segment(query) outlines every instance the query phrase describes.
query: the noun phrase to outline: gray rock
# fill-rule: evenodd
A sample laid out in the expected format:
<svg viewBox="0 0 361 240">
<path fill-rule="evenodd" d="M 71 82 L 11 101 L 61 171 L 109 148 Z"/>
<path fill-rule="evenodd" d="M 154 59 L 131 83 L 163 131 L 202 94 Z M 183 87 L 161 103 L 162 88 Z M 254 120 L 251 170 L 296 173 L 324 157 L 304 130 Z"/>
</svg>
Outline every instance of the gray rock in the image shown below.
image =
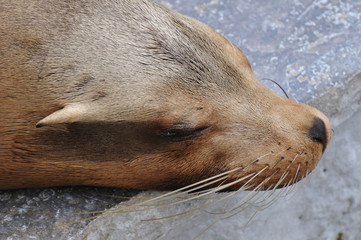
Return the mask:
<svg viewBox="0 0 361 240">
<path fill-rule="evenodd" d="M 349 118 L 361 108 L 361 3 L 357 0 L 340 1 L 316 0 L 291 1 L 201 0 L 190 1 L 180 0 L 162 0 L 166 5 L 180 12 L 198 19 L 210 25 L 238 46 L 247 55 L 258 79 L 268 78 L 278 81 L 293 98 L 303 102 L 307 102 L 323 111 L 330 117 L 334 128 Z M 211 237 L 217 239 L 243 238 L 250 239 L 336 239 L 338 232 L 342 232 L 346 239 L 356 239 L 360 234 L 360 214 L 359 173 L 360 167 L 357 161 L 361 137 L 359 128 L 361 119 L 360 114 L 335 130 L 335 136 L 321 164 L 305 183 L 300 185 L 298 192 L 290 199 L 281 199 L 269 208 L 259 213 L 249 226 L 243 228 L 244 220 L 248 220 L 252 213 L 247 211 L 213 226 L 199 238 Z M 188 233 L 190 237 L 211 224 L 214 216 L 202 215 L 195 217 L 196 223 L 185 218 L 180 222 L 169 220 L 162 223 L 158 221 L 150 222 L 145 227 L 134 232 L 136 224 L 143 223 L 137 214 L 126 213 L 118 219 L 114 218 L 115 214 L 104 215 L 86 227 L 98 213 L 69 215 L 61 213 L 91 212 L 111 207 L 124 200 L 108 196 L 132 197 L 135 193 L 123 190 L 92 188 L 53 188 L 37 190 L 0 191 L 0 239 L 79 239 L 83 234 L 91 239 L 123 239 L 126 233 L 119 231 L 126 229 L 132 237 L 147 236 L 156 238 L 165 234 L 166 229 L 175 229 L 175 235 Z M 73 224 L 25 234 L 5 235 L 53 226 L 90 217 L 90 219 Z M 196 201 L 168 210 L 187 211 L 190 206 L 200 204 Z M 167 215 L 167 208 L 155 212 L 142 212 L 143 217 L 160 214 Z M 278 88 L 266 80 L 265 85 L 282 94 Z M 193 226 L 200 226 L 194 231 L 189 231 Z M 144 193 L 145 197 L 157 193 Z M 154 235 L 151 229 L 156 229 Z"/>
<path fill-rule="evenodd" d="M 135 195 L 137 192 L 123 189 L 84 187 L 69 187 L 65 188 L 27 189 L 4 191 L 0 191 L 0 239 L 70 239 L 74 236 L 99 214 L 98 212 L 111 207 Z M 73 221 L 74 223 L 61 228 L 59 226 Z M 14 234 L 19 232 L 23 234 Z M 46 230 L 41 229 L 51 228 Z M 82 220 L 87 218 L 89 220 Z"/>
</svg>

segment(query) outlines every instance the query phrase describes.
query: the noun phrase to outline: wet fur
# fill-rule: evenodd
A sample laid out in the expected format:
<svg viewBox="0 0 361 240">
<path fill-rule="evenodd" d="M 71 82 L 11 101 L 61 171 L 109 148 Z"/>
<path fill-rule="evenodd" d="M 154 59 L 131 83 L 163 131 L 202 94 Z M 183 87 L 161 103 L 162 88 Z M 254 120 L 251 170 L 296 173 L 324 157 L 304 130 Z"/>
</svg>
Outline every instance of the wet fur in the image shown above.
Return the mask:
<svg viewBox="0 0 361 240">
<path fill-rule="evenodd" d="M 174 12 L 152 1 L 109 1 L 30 1 L 2 2 L 0 29 L 0 100 L 0 189 L 78 185 L 106 186 L 145 189 L 176 189 L 230 171 L 226 178 L 199 189 L 223 185 L 225 189 L 238 189 L 248 183 L 249 179 L 239 180 L 246 176 L 254 176 L 248 189 L 260 188 L 267 189 L 297 182 L 314 168 L 330 138 L 330 126 L 326 117 L 314 108 L 283 98 L 268 90 L 256 79 L 244 54 L 226 39 L 204 24 Z M 310 138 L 310 129 L 314 127 L 315 119 L 322 119 L 326 126 L 325 145 Z"/>
</svg>

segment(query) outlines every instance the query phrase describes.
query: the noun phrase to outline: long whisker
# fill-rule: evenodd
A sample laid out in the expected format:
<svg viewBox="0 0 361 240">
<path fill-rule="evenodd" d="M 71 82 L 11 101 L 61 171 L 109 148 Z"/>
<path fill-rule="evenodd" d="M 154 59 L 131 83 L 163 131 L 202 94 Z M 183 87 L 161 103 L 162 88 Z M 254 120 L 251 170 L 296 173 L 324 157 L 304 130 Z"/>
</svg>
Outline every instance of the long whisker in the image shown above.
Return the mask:
<svg viewBox="0 0 361 240">
<path fill-rule="evenodd" d="M 259 190 L 275 175 L 280 171 L 278 170 L 276 170 L 272 175 L 268 177 L 264 180 L 255 188 L 253 192 L 253 196 L 245 202 L 238 206 L 234 207 L 227 212 L 228 213 L 235 211 L 237 209 L 241 208 L 247 204 L 253 199 L 254 201 L 254 203 L 249 203 L 252 205 L 258 207 L 265 205 L 267 205 L 268 204 L 263 204 L 263 202 L 266 202 L 268 198 L 273 194 L 266 191 L 263 191 L 261 195 L 254 199 L 255 196 L 259 195 Z M 248 206 L 248 204 L 245 208 L 241 209 L 241 211 L 238 211 L 234 214 L 228 216 L 225 218 L 229 218 L 233 216 L 247 208 Z M 270 190 L 272 188 L 271 186 L 266 189 L 266 190 Z M 225 219 L 224 217 L 221 219 Z"/>
<path fill-rule="evenodd" d="M 209 195 L 208 194 L 217 192 L 223 189 L 225 189 L 239 182 L 244 180 L 253 175 L 255 174 L 254 173 L 247 175 L 247 176 L 237 180 L 237 181 L 224 185 L 220 188 L 217 188 L 213 189 L 207 193 L 203 194 L 205 195 Z M 160 220 L 166 218 L 182 215 L 195 211 L 210 205 L 211 204 L 205 204 L 200 207 L 189 210 L 178 214 L 173 215 L 160 218 L 157 218 L 142 220 L 145 221 Z M 182 203 L 186 201 L 193 200 L 199 197 L 197 196 L 190 198 L 189 199 L 175 202 L 174 201 L 171 205 Z M 218 199 L 217 202 L 222 200 L 223 199 Z M 215 203 L 210 203 L 213 204 Z"/>
<path fill-rule="evenodd" d="M 229 188 L 229 187 L 247 179 L 247 178 L 252 176 L 252 178 L 247 181 L 247 182 L 243 185 L 246 186 L 256 177 L 268 168 L 268 166 L 266 166 L 256 174 L 254 173 L 252 173 L 248 175 L 245 177 L 238 179 L 237 180 L 232 182 L 213 189 L 206 194 L 213 193 Z M 158 220 L 171 217 L 182 215 L 186 214 L 193 211 L 201 209 L 212 204 L 214 204 L 228 198 L 229 197 L 233 195 L 231 194 L 225 197 L 221 198 L 214 202 L 207 204 L 201 206 L 197 208 L 194 208 L 185 212 L 160 218 L 156 218 L 144 220 L 142 221 Z M 171 204 L 176 204 L 184 202 L 184 200 L 183 200 L 181 201 L 179 201 Z M 194 198 L 187 199 L 187 201 L 190 200 L 194 199 L 196 197 L 192 197 Z M 243 188 L 242 186 L 241 189 Z"/>
<path fill-rule="evenodd" d="M 274 193 L 278 188 L 281 183 L 282 183 L 289 173 L 289 171 L 284 171 L 284 172 L 278 181 L 273 188 L 269 188 L 272 190 L 269 192 L 269 196 L 266 198 L 270 198 L 272 196 L 274 197 L 269 201 L 262 205 L 258 205 L 259 208 L 262 208 L 262 210 L 270 206 L 277 200 L 281 197 L 282 197 L 283 193 L 285 192 L 287 188 L 286 187 L 279 191 L 277 195 L 273 195 Z M 268 188 L 267 190 L 269 190 Z"/>
<path fill-rule="evenodd" d="M 173 191 L 173 192 L 160 196 L 155 200 L 166 200 L 172 198 L 179 197 L 179 195 L 172 195 L 172 193 L 178 193 L 179 191 L 183 191 L 181 194 L 187 196 L 193 192 L 215 183 L 218 181 L 223 181 L 218 188 L 203 190 L 208 194 L 201 194 L 197 193 L 196 197 L 188 198 L 185 200 L 172 203 L 170 204 L 177 204 L 182 202 L 200 198 L 207 195 L 227 188 L 241 181 L 243 181 L 243 179 L 239 179 L 235 182 L 233 182 L 229 184 L 224 184 L 225 180 L 228 178 L 233 176 L 240 171 L 244 170 L 250 166 L 256 163 L 261 159 L 273 153 L 274 152 L 270 152 L 261 156 L 244 167 L 235 168 L 235 169 L 226 172 L 218 175 L 201 181 L 191 185 L 189 185 L 181 189 Z M 212 182 L 207 182 L 209 181 L 218 177 L 222 176 L 224 175 L 229 175 L 218 179 Z M 198 185 L 205 182 L 206 182 L 204 185 L 197 186 Z M 187 191 L 183 190 L 189 188 L 191 188 Z M 246 190 L 244 189 L 240 188 L 242 189 L 240 190 Z"/>
<path fill-rule="evenodd" d="M 245 167 L 244 167 L 243 171 L 246 168 L 251 165 L 255 163 L 260 161 L 263 158 L 269 155 L 274 155 L 274 152 L 272 151 L 259 157 L 255 160 L 249 164 Z M 280 154 L 285 151 L 287 150 L 284 150 L 276 154 L 276 156 Z M 244 189 L 240 188 L 237 192 L 242 191 L 247 189 Z M 229 177 L 233 177 L 236 173 L 235 173 L 231 175 L 229 175 Z M 220 186 L 223 185 L 224 182 L 223 181 L 220 185 Z M 209 189 L 207 189 L 203 191 L 207 191 L 208 193 Z M 201 192 L 196 192 L 199 193 L 203 193 Z"/>
<path fill-rule="evenodd" d="M 289 195 L 294 189 L 296 185 L 295 184 L 297 181 L 298 176 L 300 172 L 300 164 L 299 162 L 297 168 L 294 178 L 293 176 L 293 180 L 290 187 L 287 192 L 286 195 Z"/>
<path fill-rule="evenodd" d="M 235 210 L 236 209 L 241 207 L 247 204 L 251 200 L 258 194 L 259 194 L 259 191 L 263 186 L 266 183 L 280 170 L 278 168 L 272 175 L 268 177 L 264 180 L 257 186 L 255 187 L 253 191 L 248 194 L 248 195 L 244 197 L 242 199 L 238 201 L 243 203 L 242 204 L 232 208 L 228 210 L 221 213 L 212 213 L 215 214 L 226 214 Z M 254 201 L 257 202 L 259 198 L 260 200 L 264 194 L 265 195 L 268 192 L 264 191 L 261 196 L 260 196 Z M 237 191 L 235 191 L 233 195 L 234 195 L 240 192 L 239 190 Z M 243 200 L 243 199 L 249 197 L 246 201 Z M 247 196 L 251 196 L 252 197 L 250 197 Z M 268 188 L 267 190 L 269 190 Z"/>
<path fill-rule="evenodd" d="M 288 99 L 289 99 L 289 96 L 288 95 L 282 86 L 274 80 L 266 78 L 262 78 L 264 79 L 260 79 L 263 80 L 270 81 L 277 85 L 283 92 Z"/>
<path fill-rule="evenodd" d="M 238 206 L 232 208 L 225 212 L 218 214 L 226 214 L 233 213 L 225 217 L 220 217 L 216 219 L 213 223 L 208 226 L 193 239 L 195 239 L 202 235 L 205 232 L 213 226 L 218 222 L 225 219 L 230 218 L 238 214 L 243 211 L 249 206 L 248 202 L 254 198 L 259 191 L 264 185 L 267 182 L 280 170 L 276 170 L 272 175 L 268 177 L 255 187 L 254 191 L 252 191 L 251 197 L 250 197 L 245 201 L 243 202 L 241 199 L 242 204 Z M 234 195 L 235 194 L 231 194 L 226 197 L 227 199 L 230 195 Z M 240 209 L 238 211 L 234 212 L 236 209 Z M 268 168 L 269 167 L 265 167 L 264 170 Z M 245 197 L 246 199 L 248 195 L 251 195 L 249 194 Z"/>
<path fill-rule="evenodd" d="M 143 206 L 149 203 L 157 202 L 166 200 L 176 198 L 180 196 L 184 196 L 185 195 L 191 191 L 194 191 L 200 188 L 203 188 L 218 181 L 220 181 L 229 176 L 227 175 L 233 172 L 242 170 L 243 168 L 239 167 L 241 168 L 236 168 L 226 172 L 217 175 L 200 181 L 198 182 L 184 187 L 159 196 L 139 203 L 134 204 L 130 206 L 131 207 Z M 129 207 L 126 207 L 125 208 L 121 208 L 113 211 L 114 212 L 120 211 Z M 215 182 L 214 182 L 210 180 L 215 180 Z M 210 183 L 208 182 L 211 181 Z M 199 185 L 202 184 L 204 185 Z"/>
<path fill-rule="evenodd" d="M 249 164 L 245 166 L 247 167 L 244 168 L 246 168 L 253 164 L 258 162 L 265 157 L 271 155 L 275 154 L 274 153 L 273 151 L 270 152 L 265 154 L 259 157 L 255 160 Z M 237 173 L 235 173 L 231 175 L 230 174 L 229 178 L 234 177 L 234 175 Z M 224 184 L 224 182 L 220 184 L 220 186 Z M 242 190 L 241 188 L 240 190 Z"/>
<path fill-rule="evenodd" d="M 202 235 L 205 232 L 213 226 L 218 222 L 221 220 L 225 219 L 223 218 L 217 218 L 217 220 L 215 221 L 206 228 L 201 232 L 194 238 L 192 239 L 195 239 Z M 239 190 L 231 194 L 230 194 L 223 198 L 215 202 L 217 202 L 222 201 L 239 192 Z M 250 182 L 258 175 L 262 172 L 268 168 L 268 166 L 264 167 L 262 170 L 257 173 L 257 175 L 253 176 L 254 177 L 247 182 Z M 255 188 L 260 189 L 266 181 L 268 181 L 269 180 L 264 180 Z M 246 201 L 248 201 L 253 198 L 250 198 Z M 233 210 L 231 210 L 227 212 L 231 212 Z M 247 185 L 247 183 L 243 185 Z M 257 189 L 256 191 L 258 191 Z M 213 202 L 212 204 L 214 204 Z"/>
<path fill-rule="evenodd" d="M 289 195 L 294 189 L 296 185 L 295 184 L 297 181 L 298 175 L 299 177 L 300 169 L 300 163 L 298 163 L 297 169 L 290 188 L 288 188 L 286 195 Z M 298 157 L 304 153 L 302 151 L 301 154 L 296 155 L 296 159 L 295 157 L 294 162 Z"/>
</svg>

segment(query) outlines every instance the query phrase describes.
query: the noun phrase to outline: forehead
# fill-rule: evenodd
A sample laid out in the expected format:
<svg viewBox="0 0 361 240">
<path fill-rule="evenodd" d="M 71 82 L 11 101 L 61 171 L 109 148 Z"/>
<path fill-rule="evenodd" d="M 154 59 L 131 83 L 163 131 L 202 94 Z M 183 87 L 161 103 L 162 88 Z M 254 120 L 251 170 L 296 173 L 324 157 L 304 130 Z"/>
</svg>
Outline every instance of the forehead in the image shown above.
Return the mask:
<svg viewBox="0 0 361 240">
<path fill-rule="evenodd" d="M 179 85 L 202 87 L 208 88 L 217 87 L 231 92 L 239 87 L 243 79 L 248 77 L 252 72 L 248 61 L 245 55 L 236 47 L 226 39 L 208 26 L 193 19 L 179 15 L 175 17 L 169 17 L 166 23 L 170 27 L 164 30 L 164 26 L 154 26 L 155 31 L 152 31 L 153 37 L 148 48 L 152 50 L 155 54 L 151 56 L 164 64 L 163 68 L 166 69 L 165 73 L 169 73 L 169 77 Z M 156 31 L 158 27 L 162 31 Z"/>
</svg>

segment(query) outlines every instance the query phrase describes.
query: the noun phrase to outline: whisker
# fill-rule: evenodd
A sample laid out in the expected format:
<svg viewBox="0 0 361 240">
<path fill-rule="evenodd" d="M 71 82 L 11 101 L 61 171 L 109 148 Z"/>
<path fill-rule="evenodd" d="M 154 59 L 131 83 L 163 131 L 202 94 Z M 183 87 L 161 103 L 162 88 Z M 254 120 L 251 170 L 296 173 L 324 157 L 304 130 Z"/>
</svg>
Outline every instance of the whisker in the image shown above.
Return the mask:
<svg viewBox="0 0 361 240">
<path fill-rule="evenodd" d="M 296 187 L 295 183 L 297 182 L 297 179 L 299 175 L 301 166 L 301 164 L 299 161 L 298 165 L 295 175 L 293 179 L 293 181 L 290 188 L 289 188 L 287 193 L 285 194 L 288 195 L 293 191 L 294 191 L 295 187 Z M 306 156 L 303 157 L 306 159 Z M 303 153 L 302 151 L 301 155 Z"/>
<path fill-rule="evenodd" d="M 238 214 L 248 208 L 251 205 L 247 204 L 247 203 L 254 198 L 259 191 L 267 181 L 272 178 L 271 176 L 261 182 L 255 189 L 252 193 L 243 198 L 245 198 L 250 195 L 252 195 L 244 203 L 242 200 L 242 204 L 238 206 L 228 210 L 227 212 L 224 212 L 224 214 L 232 213 L 232 214 L 225 217 L 220 217 L 216 219 L 216 220 L 200 233 L 195 237 L 197 238 L 203 234 L 203 233 L 209 229 L 218 222 L 222 220 L 230 218 Z M 246 226 L 249 222 L 255 215 L 258 211 L 257 209 L 251 218 L 250 218 L 246 224 Z M 278 170 L 272 174 L 273 176 L 280 170 Z M 259 201 L 257 200 L 262 198 L 263 197 L 260 197 L 256 199 L 256 202 Z M 237 209 L 239 210 L 235 212 L 233 211 Z M 270 188 L 269 186 L 268 191 Z M 261 202 L 264 201 L 263 199 Z M 265 195 L 267 194 L 262 194 Z"/>
<path fill-rule="evenodd" d="M 242 170 L 252 164 L 252 163 L 247 166 L 243 168 L 243 167 L 236 168 L 231 170 L 206 179 L 202 180 L 198 182 L 170 192 L 166 193 L 154 198 L 138 203 L 132 205 L 131 207 L 143 206 L 145 204 L 159 201 L 163 201 L 169 199 L 176 198 L 180 196 L 184 196 L 188 194 L 190 193 L 188 192 L 194 191 L 198 189 L 203 188 L 207 186 L 216 183 L 214 182 L 225 180 L 223 179 L 228 178 L 228 174 L 241 170 Z M 244 177 L 247 178 L 248 176 Z M 184 191 L 187 190 L 188 188 L 188 191 Z M 211 182 L 209 183 L 210 180 Z M 202 184 L 204 185 L 199 185 Z M 197 195 L 200 196 L 202 195 Z M 121 210 L 123 209 L 122 207 Z"/>
<path fill-rule="evenodd" d="M 232 182 L 232 183 L 226 185 L 222 185 L 226 179 L 232 176 L 237 173 L 232 173 L 233 172 L 243 170 L 255 163 L 259 161 L 259 159 L 258 159 L 245 166 L 246 167 L 237 168 L 233 170 L 223 173 L 225 174 L 220 174 L 218 175 L 222 175 L 231 173 L 233 174 L 226 176 L 225 176 L 212 182 L 193 188 L 185 192 L 188 197 L 189 193 L 191 195 L 193 194 L 190 192 L 196 191 L 209 185 L 211 185 L 219 181 L 224 181 L 218 187 L 207 189 L 201 192 L 203 194 L 199 194 L 199 192 L 195 193 L 196 194 L 196 198 L 198 199 L 209 194 L 220 191 L 239 182 L 244 180 L 249 177 L 253 175 L 254 174 L 250 174 L 240 179 L 236 182 Z M 213 177 L 206 179 L 202 181 L 206 181 L 211 179 L 215 177 Z M 188 201 L 194 198 L 188 198 L 184 201 Z M 173 198 L 175 196 L 173 196 L 169 198 Z M 177 204 L 179 202 L 177 202 L 173 204 Z M 197 184 L 192 184 L 195 185 Z M 165 199 L 160 199 L 163 200 Z"/>
<path fill-rule="evenodd" d="M 288 99 L 289 99 L 289 96 L 288 95 L 281 85 L 279 84 L 274 80 L 266 78 L 261 79 L 263 80 L 270 81 L 277 85 L 283 92 Z"/>
<path fill-rule="evenodd" d="M 304 180 L 307 176 L 309 173 L 308 167 L 307 166 L 308 166 L 308 162 L 306 161 L 306 170 L 305 174 L 303 174 L 299 182 L 301 182 L 297 184 L 298 188 L 298 190 L 301 189 L 302 185 L 307 183 Z M 296 185 L 294 185 L 295 187 L 292 189 L 293 193 L 291 194 L 296 194 L 297 191 L 294 191 L 295 188 L 296 190 Z M 290 195 L 291 191 L 288 191 L 290 192 L 286 195 Z"/>
<path fill-rule="evenodd" d="M 289 164 L 285 170 L 287 171 L 298 157 L 299 157 L 300 154 L 298 152 L 295 157 L 293 159 Z"/>
<path fill-rule="evenodd" d="M 258 207 L 263 209 L 267 208 L 271 205 L 278 199 L 282 196 L 279 194 L 278 193 L 275 197 L 274 194 L 276 191 L 278 186 L 282 183 L 283 179 L 279 179 L 279 180 L 275 186 L 272 186 L 268 187 L 266 191 L 264 191 L 264 195 L 266 195 L 262 201 L 258 201 L 257 204 Z M 273 174 L 275 175 L 279 170 L 279 169 Z M 280 193 L 282 192 L 280 191 L 279 191 Z M 264 204 L 262 203 L 265 202 Z M 270 199 L 272 200 L 269 200 Z"/>
<path fill-rule="evenodd" d="M 254 192 L 258 194 L 260 189 L 262 188 L 264 184 L 268 182 L 271 178 L 279 172 L 279 169 L 277 169 L 273 174 L 269 176 L 258 185 L 254 190 Z M 267 191 L 263 191 L 262 195 L 257 199 L 259 199 L 263 197 L 263 195 L 266 195 L 267 193 Z M 269 187 L 265 190 L 269 190 L 271 188 Z M 258 202 L 258 200 L 254 201 L 257 202 Z"/>
<path fill-rule="evenodd" d="M 272 191 L 275 192 L 282 183 L 287 177 L 290 172 L 286 170 L 285 169 L 284 173 L 283 173 L 278 181 L 275 186 L 274 186 Z M 276 194 L 277 198 L 277 199 L 281 198 L 286 190 L 286 187 L 283 187 L 279 192 L 278 197 Z"/>
<path fill-rule="evenodd" d="M 299 177 L 301 163 L 298 163 L 298 165 L 294 179 L 293 185 L 294 184 L 297 182 L 298 175 Z"/>
<path fill-rule="evenodd" d="M 204 208 L 209 205 L 217 203 L 217 202 L 222 201 L 232 196 L 241 191 L 243 191 L 247 188 L 248 184 L 249 183 L 257 176 L 263 172 L 263 171 L 269 167 L 270 166 L 266 166 L 249 180 L 237 191 L 231 194 L 228 194 L 227 196 L 217 200 L 215 203 L 212 202 L 212 203 L 201 206 L 182 213 L 164 217 L 162 218 L 156 218 L 145 220 L 146 221 L 163 219 L 165 218 L 177 216 L 189 213 L 189 212 Z M 225 189 L 232 185 L 244 180 L 245 179 L 240 179 L 238 180 L 230 183 L 209 191 L 207 191 L 204 193 L 188 199 L 180 201 L 172 202 L 171 204 L 167 204 L 167 206 L 180 203 L 191 200 L 200 198 L 203 196 Z M 269 181 L 279 170 L 279 169 L 274 172 L 274 173 L 259 184 L 252 193 L 250 197 L 249 198 L 249 193 L 244 199 L 248 198 L 243 205 L 250 201 L 262 187 L 265 183 Z M 245 167 L 243 169 L 257 162 L 262 158 L 271 154 L 275 154 L 272 152 L 270 152 L 260 157 Z M 231 209 L 232 212 L 235 209 Z M 238 208 L 240 207 L 239 205 Z"/>
<path fill-rule="evenodd" d="M 218 222 L 226 218 L 222 217 L 219 217 L 211 224 L 201 232 L 194 238 L 192 239 L 195 239 L 202 235 L 205 232 L 213 226 Z M 245 185 L 249 182 L 253 180 L 255 177 L 268 168 L 268 166 L 266 166 L 248 181 Z M 223 198 L 215 202 L 223 201 L 223 200 L 228 198 L 239 192 L 239 190 L 238 190 L 234 193 L 230 194 Z M 256 188 L 256 189 L 260 189 L 264 184 L 264 183 L 269 180 L 263 180 Z M 242 212 L 240 211 L 227 217 L 228 218 L 232 217 L 233 216 L 238 214 L 236 213 Z M 234 210 L 230 210 L 227 212 L 224 213 L 226 214 L 233 211 Z M 247 202 L 253 198 L 255 196 L 253 196 L 247 200 Z M 253 192 L 257 193 L 258 190 L 254 191 L 251 192 L 255 193 Z M 247 197 L 249 195 L 248 193 Z M 242 210 L 243 212 L 243 209 Z"/>
<path fill-rule="evenodd" d="M 259 211 L 263 210 L 267 208 L 273 204 L 276 201 L 283 196 L 284 191 L 285 193 L 285 188 L 282 189 L 278 191 L 278 192 L 275 196 L 274 193 L 279 189 L 277 189 L 278 187 L 283 181 L 287 176 L 289 172 L 288 171 L 284 173 L 277 183 L 273 186 L 268 188 L 267 190 L 270 190 L 267 197 L 263 200 L 259 202 L 257 206 Z M 263 202 L 265 202 L 266 203 L 261 205 L 259 204 Z M 271 199 L 267 201 L 266 201 L 267 199 Z"/>
<path fill-rule="evenodd" d="M 279 163 L 285 159 L 284 157 L 281 157 L 275 164 L 272 168 L 275 168 Z M 286 149 L 282 151 L 277 154 L 276 156 L 279 155 L 284 152 L 288 150 Z"/>
<path fill-rule="evenodd" d="M 214 221 L 214 222 L 201 231 L 200 233 L 196 235 L 193 239 L 194 240 L 198 238 L 213 226 L 219 222 L 220 221 Z"/>
<path fill-rule="evenodd" d="M 251 176 L 255 174 L 253 173 L 248 175 L 247 176 L 237 180 L 237 181 L 232 182 L 225 185 L 223 185 L 220 187 L 215 188 L 208 192 L 203 194 L 203 195 L 207 195 L 211 193 L 214 193 L 227 188 L 250 177 Z M 160 220 L 166 218 L 182 215 L 186 214 L 193 211 L 203 208 L 211 204 L 205 204 L 200 207 L 196 208 L 177 214 L 160 218 L 146 219 L 141 221 L 145 221 Z M 198 196 L 196 196 L 185 200 L 173 202 L 170 204 L 172 205 L 182 203 L 186 201 L 193 200 L 198 198 Z M 218 202 L 222 200 L 223 198 L 220 199 L 215 202 Z M 170 206 L 171 205 L 166 205 L 166 206 Z M 254 178 L 253 176 L 252 180 Z M 213 204 L 215 203 L 210 203 Z"/>
<path fill-rule="evenodd" d="M 288 191 L 287 195 L 294 190 L 295 186 L 296 186 L 295 184 L 297 181 L 298 176 L 300 172 L 300 163 L 298 163 L 298 166 L 294 177 L 291 185 Z"/>
<path fill-rule="evenodd" d="M 199 234 L 195 237 L 197 238 L 206 231 L 219 221 L 225 219 L 230 218 L 238 214 L 246 209 L 251 205 L 259 209 L 255 211 L 255 215 L 259 210 L 263 210 L 270 206 L 283 195 L 288 195 L 294 188 L 296 182 L 299 177 L 301 167 L 301 163 L 298 163 L 297 169 L 294 176 L 285 184 L 284 188 L 274 195 L 278 187 L 287 177 L 290 173 L 289 169 L 293 164 L 299 157 L 303 152 L 295 155 L 295 156 L 285 169 L 282 175 L 275 185 L 267 188 L 263 195 L 258 195 L 257 199 L 255 197 L 261 188 L 275 175 L 281 170 L 277 169 L 271 176 L 269 176 L 264 180 L 257 186 L 255 187 L 253 191 L 241 200 L 242 203 L 231 208 L 226 211 L 215 213 L 212 214 L 217 214 L 228 215 L 219 218 L 211 224 Z M 301 179 L 308 175 L 308 168 L 306 164 L 306 174 Z M 271 167 L 274 168 L 278 163 Z M 252 199 L 253 203 L 249 204 Z M 275 155 L 281 154 L 283 152 L 281 152 Z M 235 194 L 230 194 L 229 197 Z M 289 188 L 291 184 L 293 186 L 290 188 Z M 268 191 L 271 190 L 271 192 Z"/>
<path fill-rule="evenodd" d="M 235 184 L 239 182 L 240 180 L 235 181 L 237 182 L 232 182 L 231 185 L 224 185 L 223 183 L 225 182 L 226 178 L 232 177 L 233 176 L 240 171 L 244 170 L 250 166 L 256 163 L 261 159 L 269 155 L 273 154 L 273 152 L 268 153 L 261 156 L 244 167 L 235 168 L 235 169 L 226 172 L 218 175 L 201 181 L 191 185 L 189 185 L 180 190 L 176 190 L 173 192 L 178 192 L 183 190 L 187 188 L 190 188 L 204 182 L 206 182 L 220 176 L 228 174 L 228 176 L 223 178 L 217 179 L 217 181 L 220 181 L 224 180 L 225 181 L 221 183 L 219 188 L 213 191 L 214 190 L 208 189 L 204 191 L 209 193 L 210 194 L 216 191 L 220 191 L 226 189 L 226 188 Z M 216 182 L 216 181 L 214 182 L 205 184 L 191 189 L 187 191 L 184 191 L 184 193 L 189 194 L 193 191 L 203 188 Z M 201 196 L 205 196 L 205 194 L 197 194 L 197 199 Z M 168 198 L 173 198 L 176 196 L 172 196 Z M 189 198 L 186 200 L 190 200 L 194 198 Z M 168 199 L 166 198 L 162 198 L 161 200 Z M 240 190 L 245 190 L 241 188 Z M 171 194 L 167 194 L 165 195 L 169 195 Z M 174 203 L 177 204 L 178 202 Z M 161 195 L 160 198 L 162 197 Z"/>
<path fill-rule="evenodd" d="M 273 194 L 266 191 L 263 191 L 261 195 L 259 195 L 259 191 L 263 186 L 266 183 L 280 170 L 276 170 L 272 175 L 268 177 L 259 184 L 255 189 L 253 193 L 253 196 L 243 203 L 242 204 L 235 207 L 234 207 L 227 212 L 228 213 L 235 211 L 237 209 L 241 208 L 243 209 L 239 210 L 233 214 L 226 217 L 221 218 L 223 219 L 233 217 L 233 216 L 238 214 L 242 211 L 247 208 L 251 205 L 258 208 L 263 208 L 261 207 L 269 205 L 269 203 L 267 201 L 272 195 Z M 245 205 L 247 206 L 244 205 L 250 201 L 250 200 L 254 200 L 254 203 L 250 203 L 250 205 Z M 266 190 L 270 190 L 272 188 L 271 186 L 266 189 Z M 258 196 L 255 200 L 254 197 L 258 195 Z"/>
<path fill-rule="evenodd" d="M 268 166 L 266 166 L 256 174 L 254 173 L 252 173 L 248 175 L 247 176 L 236 180 L 232 182 L 218 187 L 214 189 L 205 194 L 213 193 L 229 188 L 229 187 L 238 183 L 252 176 L 252 178 L 247 181 L 240 189 L 243 189 L 237 191 L 241 191 L 249 187 L 244 187 L 256 177 L 268 168 Z M 143 220 L 144 221 L 158 220 L 171 217 L 182 215 L 186 214 L 193 211 L 201 209 L 207 206 L 212 205 L 223 200 L 228 198 L 233 195 L 233 194 L 234 193 L 230 194 L 225 197 L 219 199 L 212 203 L 203 205 L 197 208 L 194 208 L 185 212 L 160 218 L 156 218 Z M 184 202 L 185 201 L 178 201 L 174 203 L 171 204 L 176 204 Z M 197 198 L 195 197 L 191 198 L 186 200 L 187 201 Z"/>
<path fill-rule="evenodd" d="M 253 164 L 257 163 L 258 162 L 263 158 L 269 155 L 271 155 L 275 153 L 272 151 L 259 157 L 255 160 L 253 161 L 249 164 L 244 167 L 245 168 L 241 170 L 243 170 L 252 165 Z M 233 177 L 236 173 L 233 174 L 228 177 Z M 223 185 L 224 182 L 223 182 L 219 185 Z"/>
<path fill-rule="evenodd" d="M 254 188 L 254 190 L 242 198 L 243 199 L 237 200 L 242 202 L 242 204 L 232 208 L 227 211 L 223 212 L 222 214 L 230 213 L 231 212 L 238 208 L 239 208 L 247 204 L 258 194 L 259 194 L 259 191 L 268 180 L 272 178 L 270 177 L 268 177 L 268 178 L 262 181 L 259 185 Z M 239 190 L 232 194 L 233 195 L 240 192 Z M 263 168 L 266 169 L 267 167 Z M 273 175 L 277 173 L 272 174 Z M 248 200 L 243 200 L 246 199 Z"/>
</svg>

